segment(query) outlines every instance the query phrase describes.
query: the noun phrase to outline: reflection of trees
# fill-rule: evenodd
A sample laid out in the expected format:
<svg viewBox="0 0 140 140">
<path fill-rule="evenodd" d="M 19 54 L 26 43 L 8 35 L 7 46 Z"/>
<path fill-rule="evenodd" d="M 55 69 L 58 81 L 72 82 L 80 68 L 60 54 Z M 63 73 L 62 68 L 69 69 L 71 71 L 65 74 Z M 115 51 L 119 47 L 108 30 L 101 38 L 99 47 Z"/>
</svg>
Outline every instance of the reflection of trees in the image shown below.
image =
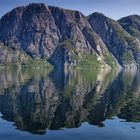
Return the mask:
<svg viewBox="0 0 140 140">
<path fill-rule="evenodd" d="M 123 106 L 120 110 L 120 112 L 118 114 L 119 117 L 127 120 L 128 121 L 139 122 L 140 120 L 140 72 L 138 71 L 134 78 L 132 82 L 128 84 L 127 93 L 126 92 L 123 102 L 124 100 Z M 126 81 L 123 82 L 126 83 Z"/>
<path fill-rule="evenodd" d="M 105 99 L 103 100 L 106 101 L 106 104 L 101 105 L 103 106 L 106 106 L 107 111 L 106 112 L 106 117 L 104 118 L 109 118 L 113 116 L 118 116 L 123 119 L 125 119 L 128 121 L 140 121 L 140 112 L 138 108 L 139 104 L 140 92 L 139 94 L 140 83 L 140 79 L 139 72 L 129 71 L 124 71 L 118 75 L 118 79 L 117 77 L 112 84 L 107 90 L 107 94 L 104 94 L 104 97 L 101 99 Z M 101 104 L 101 102 L 99 103 Z"/>
</svg>

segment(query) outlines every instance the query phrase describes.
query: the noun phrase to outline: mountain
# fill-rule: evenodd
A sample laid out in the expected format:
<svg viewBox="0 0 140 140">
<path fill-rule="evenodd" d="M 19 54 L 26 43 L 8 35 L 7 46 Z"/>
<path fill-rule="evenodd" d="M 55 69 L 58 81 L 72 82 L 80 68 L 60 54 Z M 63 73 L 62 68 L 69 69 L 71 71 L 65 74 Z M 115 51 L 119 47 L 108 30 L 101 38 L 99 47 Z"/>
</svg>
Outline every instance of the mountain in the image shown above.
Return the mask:
<svg viewBox="0 0 140 140">
<path fill-rule="evenodd" d="M 140 59 L 139 61 L 140 55 L 140 41 L 131 35 L 125 30 L 122 27 L 118 22 L 112 19 L 107 17 L 104 15 L 100 13 L 94 13 L 90 15 L 87 18 L 93 29 L 94 30 L 98 33 L 106 45 L 109 50 L 114 56 L 118 61 L 120 65 L 125 67 L 128 66 L 132 67 L 138 64 L 140 64 Z"/>
<path fill-rule="evenodd" d="M 140 63 L 140 41 L 136 38 L 128 33 L 118 22 L 103 15 L 104 14 L 96 13 L 92 14 L 87 17 L 80 12 L 75 10 L 70 10 L 57 7 L 49 6 L 45 4 L 41 3 L 34 3 L 26 6 L 18 7 L 9 12 L 3 16 L 0 20 L 0 45 L 0 53 L 2 54 L 0 57 L 0 64 L 4 64 L 7 65 L 12 63 L 19 64 L 30 67 L 35 67 L 50 66 L 50 64 L 57 68 L 64 69 L 62 68 L 77 67 L 83 67 L 102 68 L 106 67 L 110 69 L 116 67 L 128 67 L 138 66 Z"/>
<path fill-rule="evenodd" d="M 57 67 L 82 66 L 89 66 L 98 67 L 99 65 L 104 66 L 109 66 L 117 64 L 115 59 L 109 52 L 102 40 L 93 30 L 88 22 L 86 18 L 81 12 L 77 11 L 68 10 L 56 7 L 49 7 L 44 4 L 35 4 L 35 3 L 24 7 L 20 7 L 16 8 L 1 18 L 0 23 L 0 40 L 5 46 L 16 49 L 14 50 L 20 49 L 33 59 L 46 59 L 53 65 Z M 108 61 L 109 58 L 112 61 Z"/>
<path fill-rule="evenodd" d="M 132 15 L 130 16 L 129 16 L 122 18 L 119 20 L 118 21 L 125 30 L 133 36 L 139 39 L 140 41 L 140 16 L 136 15 Z"/>
</svg>

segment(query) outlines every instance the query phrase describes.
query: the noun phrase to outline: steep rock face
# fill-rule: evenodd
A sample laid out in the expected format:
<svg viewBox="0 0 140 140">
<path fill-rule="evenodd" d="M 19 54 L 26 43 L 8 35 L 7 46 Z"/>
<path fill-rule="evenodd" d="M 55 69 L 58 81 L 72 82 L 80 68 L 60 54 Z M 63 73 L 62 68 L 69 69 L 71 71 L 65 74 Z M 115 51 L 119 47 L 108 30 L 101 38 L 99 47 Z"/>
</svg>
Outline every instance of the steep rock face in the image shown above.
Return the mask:
<svg viewBox="0 0 140 140">
<path fill-rule="evenodd" d="M 111 54 L 109 54 L 109 52 L 102 40 L 93 30 L 88 22 L 86 18 L 81 12 L 77 11 L 68 10 L 60 8 L 54 7 L 49 7 L 54 18 L 56 24 L 58 28 L 61 35 L 61 42 L 65 44 L 64 45 L 63 48 L 68 47 L 67 49 L 72 50 L 67 53 L 68 55 L 70 52 L 69 59 L 72 55 L 71 56 L 72 51 L 75 58 L 76 57 L 79 61 L 81 58 L 81 56 L 86 55 L 84 56 L 96 54 L 98 60 L 99 58 L 101 62 L 101 59 L 111 66 L 117 64 L 117 63 Z M 108 60 L 108 55 L 112 60 L 109 64 L 107 58 Z M 69 45 L 67 45 L 68 43 L 69 41 Z M 75 61 L 77 60 L 75 59 L 74 59 Z M 72 60 L 71 58 L 70 60 Z"/>
<path fill-rule="evenodd" d="M 103 40 L 110 51 L 118 61 L 120 65 L 124 66 L 124 67 L 129 65 L 132 66 L 139 64 L 140 64 L 139 56 L 140 52 L 140 42 L 123 29 L 119 23 L 109 18 L 102 14 L 98 13 L 94 13 L 90 15 L 87 18 L 92 27 L 100 36 Z"/>
<path fill-rule="evenodd" d="M 30 56 L 34 59 L 48 59 L 51 63 L 57 67 L 62 67 L 74 65 L 88 65 L 96 67 L 99 65 L 103 65 L 108 66 L 116 65 L 117 63 L 115 59 L 109 52 L 101 38 L 94 32 L 84 15 L 78 11 L 73 11 L 55 7 L 49 7 L 44 4 L 31 4 L 25 7 L 19 7 L 11 11 L 1 18 L 0 23 L 0 40 L 3 44 L 9 48 L 18 49 L 23 50 L 26 54 Z"/>
<path fill-rule="evenodd" d="M 122 18 L 119 20 L 118 21 L 125 30 L 133 36 L 139 39 L 140 41 L 140 16 L 136 15 L 132 15 L 130 16 L 129 16 Z"/>
</svg>

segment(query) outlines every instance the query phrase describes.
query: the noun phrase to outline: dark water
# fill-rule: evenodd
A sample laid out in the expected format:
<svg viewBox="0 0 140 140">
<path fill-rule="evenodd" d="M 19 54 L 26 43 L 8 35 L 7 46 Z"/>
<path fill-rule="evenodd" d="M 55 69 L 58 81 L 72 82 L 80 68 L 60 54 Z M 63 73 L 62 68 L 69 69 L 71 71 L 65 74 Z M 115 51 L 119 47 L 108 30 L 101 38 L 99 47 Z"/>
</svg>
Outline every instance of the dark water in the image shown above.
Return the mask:
<svg viewBox="0 0 140 140">
<path fill-rule="evenodd" d="M 89 70 L 73 70 L 64 72 L 60 72 L 47 70 L 32 70 L 26 69 L 22 70 L 10 69 L 0 70 L 0 140 L 76 140 L 140 140 L 140 71 L 126 71 L 118 73 L 114 72 L 109 72 L 101 70 L 97 71 Z"/>
</svg>

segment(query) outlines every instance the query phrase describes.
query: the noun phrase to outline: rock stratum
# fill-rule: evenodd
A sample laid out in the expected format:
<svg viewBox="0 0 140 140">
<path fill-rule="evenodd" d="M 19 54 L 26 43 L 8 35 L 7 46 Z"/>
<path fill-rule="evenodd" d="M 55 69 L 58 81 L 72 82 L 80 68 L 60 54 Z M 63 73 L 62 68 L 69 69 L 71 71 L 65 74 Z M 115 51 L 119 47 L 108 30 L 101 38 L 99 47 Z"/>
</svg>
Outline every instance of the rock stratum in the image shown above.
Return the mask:
<svg viewBox="0 0 140 140">
<path fill-rule="evenodd" d="M 45 4 L 41 3 L 34 3 L 27 6 L 18 7 L 9 12 L 3 16 L 0 20 L 0 65 L 7 65 L 13 63 L 29 66 L 34 62 L 36 66 L 39 65 L 48 66 L 50 64 L 57 68 L 64 68 L 76 66 L 81 67 L 91 67 L 95 68 L 104 67 L 112 68 L 117 67 L 136 67 L 140 65 L 140 47 L 139 34 L 133 34 L 129 29 L 133 24 L 129 28 L 129 24 L 124 24 L 123 19 L 116 21 L 105 16 L 105 15 L 98 13 L 94 13 L 86 17 L 82 13 L 78 11 L 65 9 L 57 7 L 49 6 Z M 138 33 L 138 27 L 134 26 L 135 27 Z"/>
</svg>

